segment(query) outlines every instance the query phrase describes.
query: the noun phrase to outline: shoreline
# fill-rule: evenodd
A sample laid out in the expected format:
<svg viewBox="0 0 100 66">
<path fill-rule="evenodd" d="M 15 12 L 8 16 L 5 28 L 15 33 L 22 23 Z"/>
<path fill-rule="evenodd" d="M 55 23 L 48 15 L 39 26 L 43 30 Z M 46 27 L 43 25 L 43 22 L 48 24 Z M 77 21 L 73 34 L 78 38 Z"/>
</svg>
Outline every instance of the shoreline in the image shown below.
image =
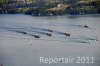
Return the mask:
<svg viewBox="0 0 100 66">
<path fill-rule="evenodd" d="M 12 14 L 7 13 L 3 14 L 0 14 L 1 15 L 23 15 L 36 16 L 40 17 L 51 16 L 49 17 L 56 16 L 87 16 L 88 15 L 93 16 L 91 15 L 95 16 L 93 15 L 100 16 L 100 14 L 81 14 L 73 15 L 69 14 L 61 15 L 42 15 L 38 16 L 40 15 L 34 15 L 24 14 L 20 13 L 20 14 L 15 13 L 17 14 Z"/>
</svg>

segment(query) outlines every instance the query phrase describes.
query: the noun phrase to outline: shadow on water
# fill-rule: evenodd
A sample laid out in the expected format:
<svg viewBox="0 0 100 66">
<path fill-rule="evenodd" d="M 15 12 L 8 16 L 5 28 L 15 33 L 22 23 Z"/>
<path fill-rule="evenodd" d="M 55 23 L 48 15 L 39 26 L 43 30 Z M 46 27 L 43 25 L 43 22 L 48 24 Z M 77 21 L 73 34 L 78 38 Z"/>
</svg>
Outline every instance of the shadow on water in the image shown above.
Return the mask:
<svg viewBox="0 0 100 66">
<path fill-rule="evenodd" d="M 30 32 L 40 33 L 40 34 L 43 34 L 46 35 L 48 32 L 56 33 L 56 34 L 62 34 L 62 35 L 65 35 L 65 32 L 57 31 L 56 30 L 52 30 L 52 29 L 36 28 L 36 27 L 22 27 L 22 28 L 16 27 L 16 28 L 11 28 L 11 27 L 3 27 L 3 29 L 9 30 L 9 31 L 13 31 L 13 32 L 22 33 L 22 34 L 30 33 Z M 24 30 L 26 30 L 24 31 Z M 44 31 L 46 31 L 44 32 Z M 26 32 L 25 32 L 26 31 Z"/>
<path fill-rule="evenodd" d="M 58 30 L 51 29 L 47 28 L 49 29 L 40 28 L 32 27 L 28 27 L 30 30 L 30 32 L 37 32 L 41 34 L 47 34 L 48 32 L 59 35 L 62 34 L 60 35 L 70 36 L 70 34 L 66 32 L 56 31 Z M 44 32 L 45 31 L 47 32 Z"/>
<path fill-rule="evenodd" d="M 91 29 L 96 30 L 95 28 L 91 28 L 91 27 L 87 25 L 83 25 L 73 24 L 69 24 L 68 26 L 81 28 Z"/>
<path fill-rule="evenodd" d="M 50 39 L 40 39 L 37 40 L 45 41 L 54 41 L 61 42 L 65 42 L 78 43 L 89 44 L 91 43 L 87 41 L 75 40 L 66 40 L 54 39 L 56 40 Z M 32 38 L 24 38 L 20 37 L 8 36 L 0 36 L 1 37 L 11 38 L 16 39 L 25 39 L 32 40 L 36 40 L 38 39 L 33 39 L 34 38 L 30 39 Z M 30 34 L 29 34 L 27 35 L 34 36 Z"/>
<path fill-rule="evenodd" d="M 86 37 L 87 36 L 82 36 L 80 37 L 86 40 L 94 40 L 98 41 L 98 37 L 94 38 Z"/>
<path fill-rule="evenodd" d="M 47 35 L 48 29 L 38 28 L 34 27 L 20 28 L 14 28 L 4 27 L 3 29 L 14 32 L 22 34 L 27 35 L 34 37 L 35 35 L 35 33 L 44 34 L 42 35 Z M 77 38 L 73 37 L 75 38 L 69 37 L 60 37 L 60 35 L 64 35 L 64 32 L 59 32 L 61 31 L 52 30 L 54 31 L 50 33 L 53 34 L 57 34 L 59 36 L 54 36 L 52 37 L 56 39 L 57 38 L 62 38 L 60 40 L 46 40 L 48 41 L 55 41 L 68 42 L 73 42 L 86 43 L 90 43 L 90 42 L 86 40 L 94 40 L 98 41 L 97 37 L 95 40 L 95 38 L 85 37 L 87 36 L 75 37 Z M 45 40 L 47 39 L 39 39 L 41 40 Z M 24 28 L 25 30 L 26 31 L 23 30 Z M 81 25 L 76 25 L 79 26 Z M 42 32 L 45 31 L 47 32 Z M 38 30 L 35 30 L 36 29 Z M 66 38 L 67 38 L 67 39 L 66 40 Z M 62 41 L 62 39 L 63 39 L 63 40 Z M 67 40 L 68 39 L 70 40 Z"/>
</svg>

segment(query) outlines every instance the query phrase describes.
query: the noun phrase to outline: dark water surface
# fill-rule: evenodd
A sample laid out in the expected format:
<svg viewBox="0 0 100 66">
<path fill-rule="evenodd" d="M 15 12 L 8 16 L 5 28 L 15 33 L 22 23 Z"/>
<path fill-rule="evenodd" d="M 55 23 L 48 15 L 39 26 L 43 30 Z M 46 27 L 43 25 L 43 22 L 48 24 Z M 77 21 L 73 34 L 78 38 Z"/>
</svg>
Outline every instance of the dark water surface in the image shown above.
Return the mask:
<svg viewBox="0 0 100 66">
<path fill-rule="evenodd" d="M 5 15 L 0 14 L 0 64 L 2 64 L 5 66 L 100 66 L 100 15 L 87 15 L 67 16 L 50 16 L 36 17 L 27 15 L 17 14 L 3 14 Z M 80 56 L 81 57 L 93 57 L 94 59 L 94 63 L 79 63 L 81 64 L 75 63 L 56 63 L 50 64 L 40 63 L 40 57 L 54 58 L 65 57 L 73 57 L 75 58 Z M 46 35 L 48 33 L 48 29 L 52 29 L 54 31 L 50 33 L 53 35 L 50 37 Z M 34 36 L 37 32 L 40 36 L 40 39 L 38 39 L 34 38 Z M 65 37 L 64 32 L 70 33 L 71 36 L 66 36 Z M 88 25 L 90 27 L 84 27 L 84 25 Z M 30 45 L 31 44 L 33 45 Z"/>
</svg>

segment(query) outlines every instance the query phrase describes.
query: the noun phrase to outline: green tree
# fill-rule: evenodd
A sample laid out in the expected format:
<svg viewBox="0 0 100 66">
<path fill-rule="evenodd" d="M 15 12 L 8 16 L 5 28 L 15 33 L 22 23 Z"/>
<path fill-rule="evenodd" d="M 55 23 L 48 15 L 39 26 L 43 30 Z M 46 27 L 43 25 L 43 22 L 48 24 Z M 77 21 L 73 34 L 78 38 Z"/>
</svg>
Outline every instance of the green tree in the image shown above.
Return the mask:
<svg viewBox="0 0 100 66">
<path fill-rule="evenodd" d="M 4 4 L 6 1 L 7 0 L 0 0 L 0 4 Z"/>
</svg>

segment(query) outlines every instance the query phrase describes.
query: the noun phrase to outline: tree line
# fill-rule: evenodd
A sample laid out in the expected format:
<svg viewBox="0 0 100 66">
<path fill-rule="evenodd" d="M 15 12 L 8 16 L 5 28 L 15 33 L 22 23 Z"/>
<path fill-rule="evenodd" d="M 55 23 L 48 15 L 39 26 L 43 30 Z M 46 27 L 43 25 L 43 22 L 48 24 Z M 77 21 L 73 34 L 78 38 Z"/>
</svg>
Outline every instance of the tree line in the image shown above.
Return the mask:
<svg viewBox="0 0 100 66">
<path fill-rule="evenodd" d="M 42 15 L 40 16 L 45 15 L 59 15 L 70 14 L 74 15 L 81 14 L 99 14 L 100 12 L 100 2 L 99 0 L 88 2 L 88 0 L 82 1 L 84 0 L 80 1 L 82 0 L 0 0 L 0 13 L 2 14 L 9 13 L 13 14 L 20 13 L 32 15 L 38 16 Z M 71 5 L 67 7 L 66 8 L 61 10 L 62 7 L 65 6 L 67 5 Z M 57 5 L 59 4 L 63 4 L 65 5 L 61 5 L 63 6 L 58 8 Z M 51 10 L 54 9 L 56 10 Z"/>
</svg>

